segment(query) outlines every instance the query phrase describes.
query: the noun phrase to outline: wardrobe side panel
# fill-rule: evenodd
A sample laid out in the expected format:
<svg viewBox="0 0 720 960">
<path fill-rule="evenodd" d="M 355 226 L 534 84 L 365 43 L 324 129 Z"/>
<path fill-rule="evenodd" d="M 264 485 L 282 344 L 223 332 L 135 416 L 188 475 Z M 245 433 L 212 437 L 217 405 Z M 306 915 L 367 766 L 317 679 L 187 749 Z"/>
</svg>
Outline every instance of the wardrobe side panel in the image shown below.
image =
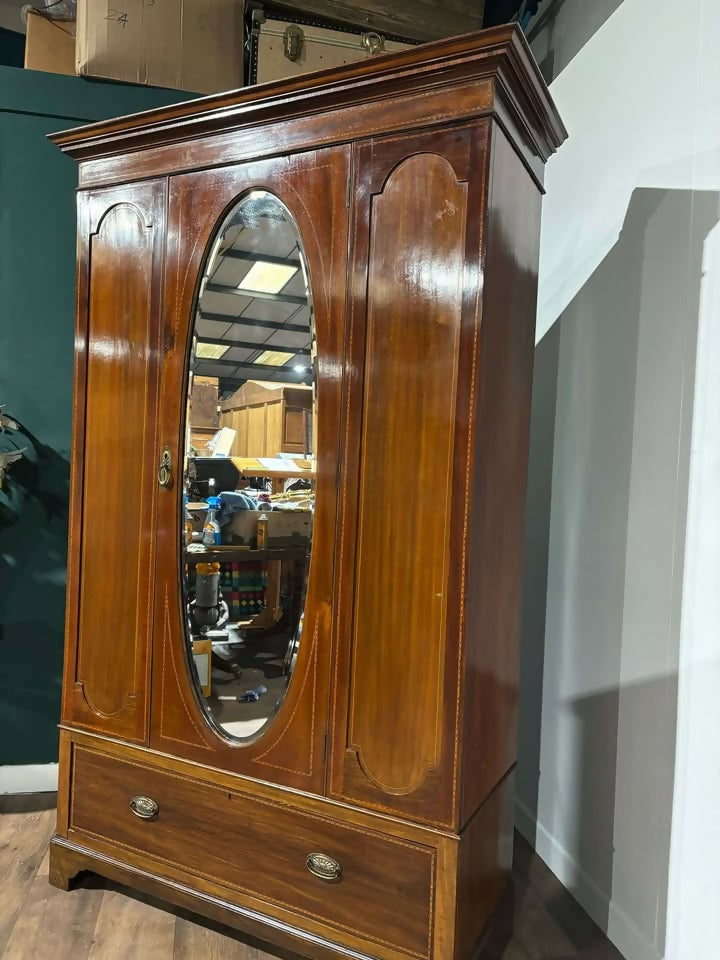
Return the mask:
<svg viewBox="0 0 720 960">
<path fill-rule="evenodd" d="M 165 228 L 165 180 L 156 180 L 87 195 L 82 199 L 76 352 L 75 434 L 67 630 L 68 656 L 64 721 L 134 742 L 147 742 L 149 677 L 154 571 L 158 379 L 162 258 Z"/>
<path fill-rule="evenodd" d="M 461 825 L 468 821 L 516 761 L 521 592 L 537 287 L 541 193 L 499 125 L 493 124 L 482 311 L 478 349 L 478 385 L 473 427 L 475 437 L 471 508 L 468 535 L 469 564 L 466 609 L 466 633 Z"/>
</svg>

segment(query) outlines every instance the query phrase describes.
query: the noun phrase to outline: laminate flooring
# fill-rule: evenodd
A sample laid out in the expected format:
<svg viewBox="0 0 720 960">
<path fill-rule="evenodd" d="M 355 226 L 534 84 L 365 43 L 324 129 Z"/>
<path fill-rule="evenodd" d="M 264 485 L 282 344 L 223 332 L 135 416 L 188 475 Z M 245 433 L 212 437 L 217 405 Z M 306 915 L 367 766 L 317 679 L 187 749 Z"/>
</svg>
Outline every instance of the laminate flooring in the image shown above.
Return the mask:
<svg viewBox="0 0 720 960">
<path fill-rule="evenodd" d="M 69 895 L 49 886 L 47 847 L 55 825 L 54 795 L 43 795 L 24 798 L 0 797 L 0 959 L 5 960 L 274 960 L 278 955 L 257 942 L 243 939 L 228 929 L 158 902 L 90 874 Z M 515 937 L 502 960 L 622 960 L 621 956 L 522 838 L 516 836 L 514 875 L 516 895 Z"/>
</svg>

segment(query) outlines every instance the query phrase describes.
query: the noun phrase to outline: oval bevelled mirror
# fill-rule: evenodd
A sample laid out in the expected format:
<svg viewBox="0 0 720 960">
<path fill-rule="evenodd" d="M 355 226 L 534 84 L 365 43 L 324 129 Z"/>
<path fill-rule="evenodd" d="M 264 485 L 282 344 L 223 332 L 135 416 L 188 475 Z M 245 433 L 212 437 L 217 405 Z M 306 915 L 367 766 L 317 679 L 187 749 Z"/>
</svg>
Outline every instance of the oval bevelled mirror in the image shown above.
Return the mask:
<svg viewBox="0 0 720 960">
<path fill-rule="evenodd" d="M 302 241 L 290 212 L 274 194 L 257 189 L 240 198 L 220 226 L 204 265 L 193 324 L 188 384 L 184 468 L 184 513 L 181 524 L 183 600 L 186 614 L 188 662 L 199 696 L 212 725 L 233 741 L 254 741 L 277 713 L 290 684 L 300 645 L 313 529 L 316 454 L 315 349 L 312 300 Z"/>
</svg>

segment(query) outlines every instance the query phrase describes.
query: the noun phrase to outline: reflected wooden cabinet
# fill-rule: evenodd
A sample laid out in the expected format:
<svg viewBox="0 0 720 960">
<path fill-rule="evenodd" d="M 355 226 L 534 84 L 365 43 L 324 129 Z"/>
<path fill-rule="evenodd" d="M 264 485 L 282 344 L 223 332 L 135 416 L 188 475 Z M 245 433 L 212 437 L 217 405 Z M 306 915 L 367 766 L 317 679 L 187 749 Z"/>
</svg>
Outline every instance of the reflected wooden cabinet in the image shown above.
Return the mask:
<svg viewBox="0 0 720 960">
<path fill-rule="evenodd" d="M 311 957 L 459 960 L 494 954 L 507 937 L 518 682 L 517 646 L 543 164 L 566 136 L 521 32 L 504 27 L 298 78 L 57 134 L 54 142 L 80 162 L 78 298 L 72 499 L 58 825 L 51 849 L 51 882 L 66 889 L 79 871 L 92 870 Z M 227 461 L 198 458 L 186 445 L 194 376 L 217 380 L 223 424 L 236 430 L 239 457 L 258 458 L 258 477 L 230 475 Z M 208 512 L 202 534 L 195 535 L 184 520 L 184 498 Z M 200 677 L 199 642 L 212 652 L 211 670 Z"/>
<path fill-rule="evenodd" d="M 259 456 L 273 458 L 282 452 L 304 456 L 309 449 L 310 430 L 312 407 L 312 390 L 307 386 L 299 384 L 291 386 L 273 381 L 260 382 L 251 380 L 246 382 L 231 396 L 222 402 L 220 424 L 236 431 L 231 455 L 238 457 Z"/>
</svg>

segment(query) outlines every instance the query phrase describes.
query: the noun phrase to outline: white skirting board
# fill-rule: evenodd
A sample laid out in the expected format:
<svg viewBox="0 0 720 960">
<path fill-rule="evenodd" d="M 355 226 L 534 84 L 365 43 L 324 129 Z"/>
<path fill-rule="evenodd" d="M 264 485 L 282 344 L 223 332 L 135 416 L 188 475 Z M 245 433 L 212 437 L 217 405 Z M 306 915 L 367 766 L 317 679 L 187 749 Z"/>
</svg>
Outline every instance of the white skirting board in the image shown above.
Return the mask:
<svg viewBox="0 0 720 960">
<path fill-rule="evenodd" d="M 58 764 L 54 763 L 44 764 L 12 765 L 0 766 L 0 794 L 18 794 L 56 792 L 58 787 Z"/>
<path fill-rule="evenodd" d="M 589 876 L 522 802 L 518 800 L 515 807 L 516 826 L 519 832 L 534 848 L 539 857 L 571 892 L 575 898 L 627 960 L 663 960 L 662 954 L 637 927 L 623 909 L 614 900 L 609 900 Z"/>
</svg>

